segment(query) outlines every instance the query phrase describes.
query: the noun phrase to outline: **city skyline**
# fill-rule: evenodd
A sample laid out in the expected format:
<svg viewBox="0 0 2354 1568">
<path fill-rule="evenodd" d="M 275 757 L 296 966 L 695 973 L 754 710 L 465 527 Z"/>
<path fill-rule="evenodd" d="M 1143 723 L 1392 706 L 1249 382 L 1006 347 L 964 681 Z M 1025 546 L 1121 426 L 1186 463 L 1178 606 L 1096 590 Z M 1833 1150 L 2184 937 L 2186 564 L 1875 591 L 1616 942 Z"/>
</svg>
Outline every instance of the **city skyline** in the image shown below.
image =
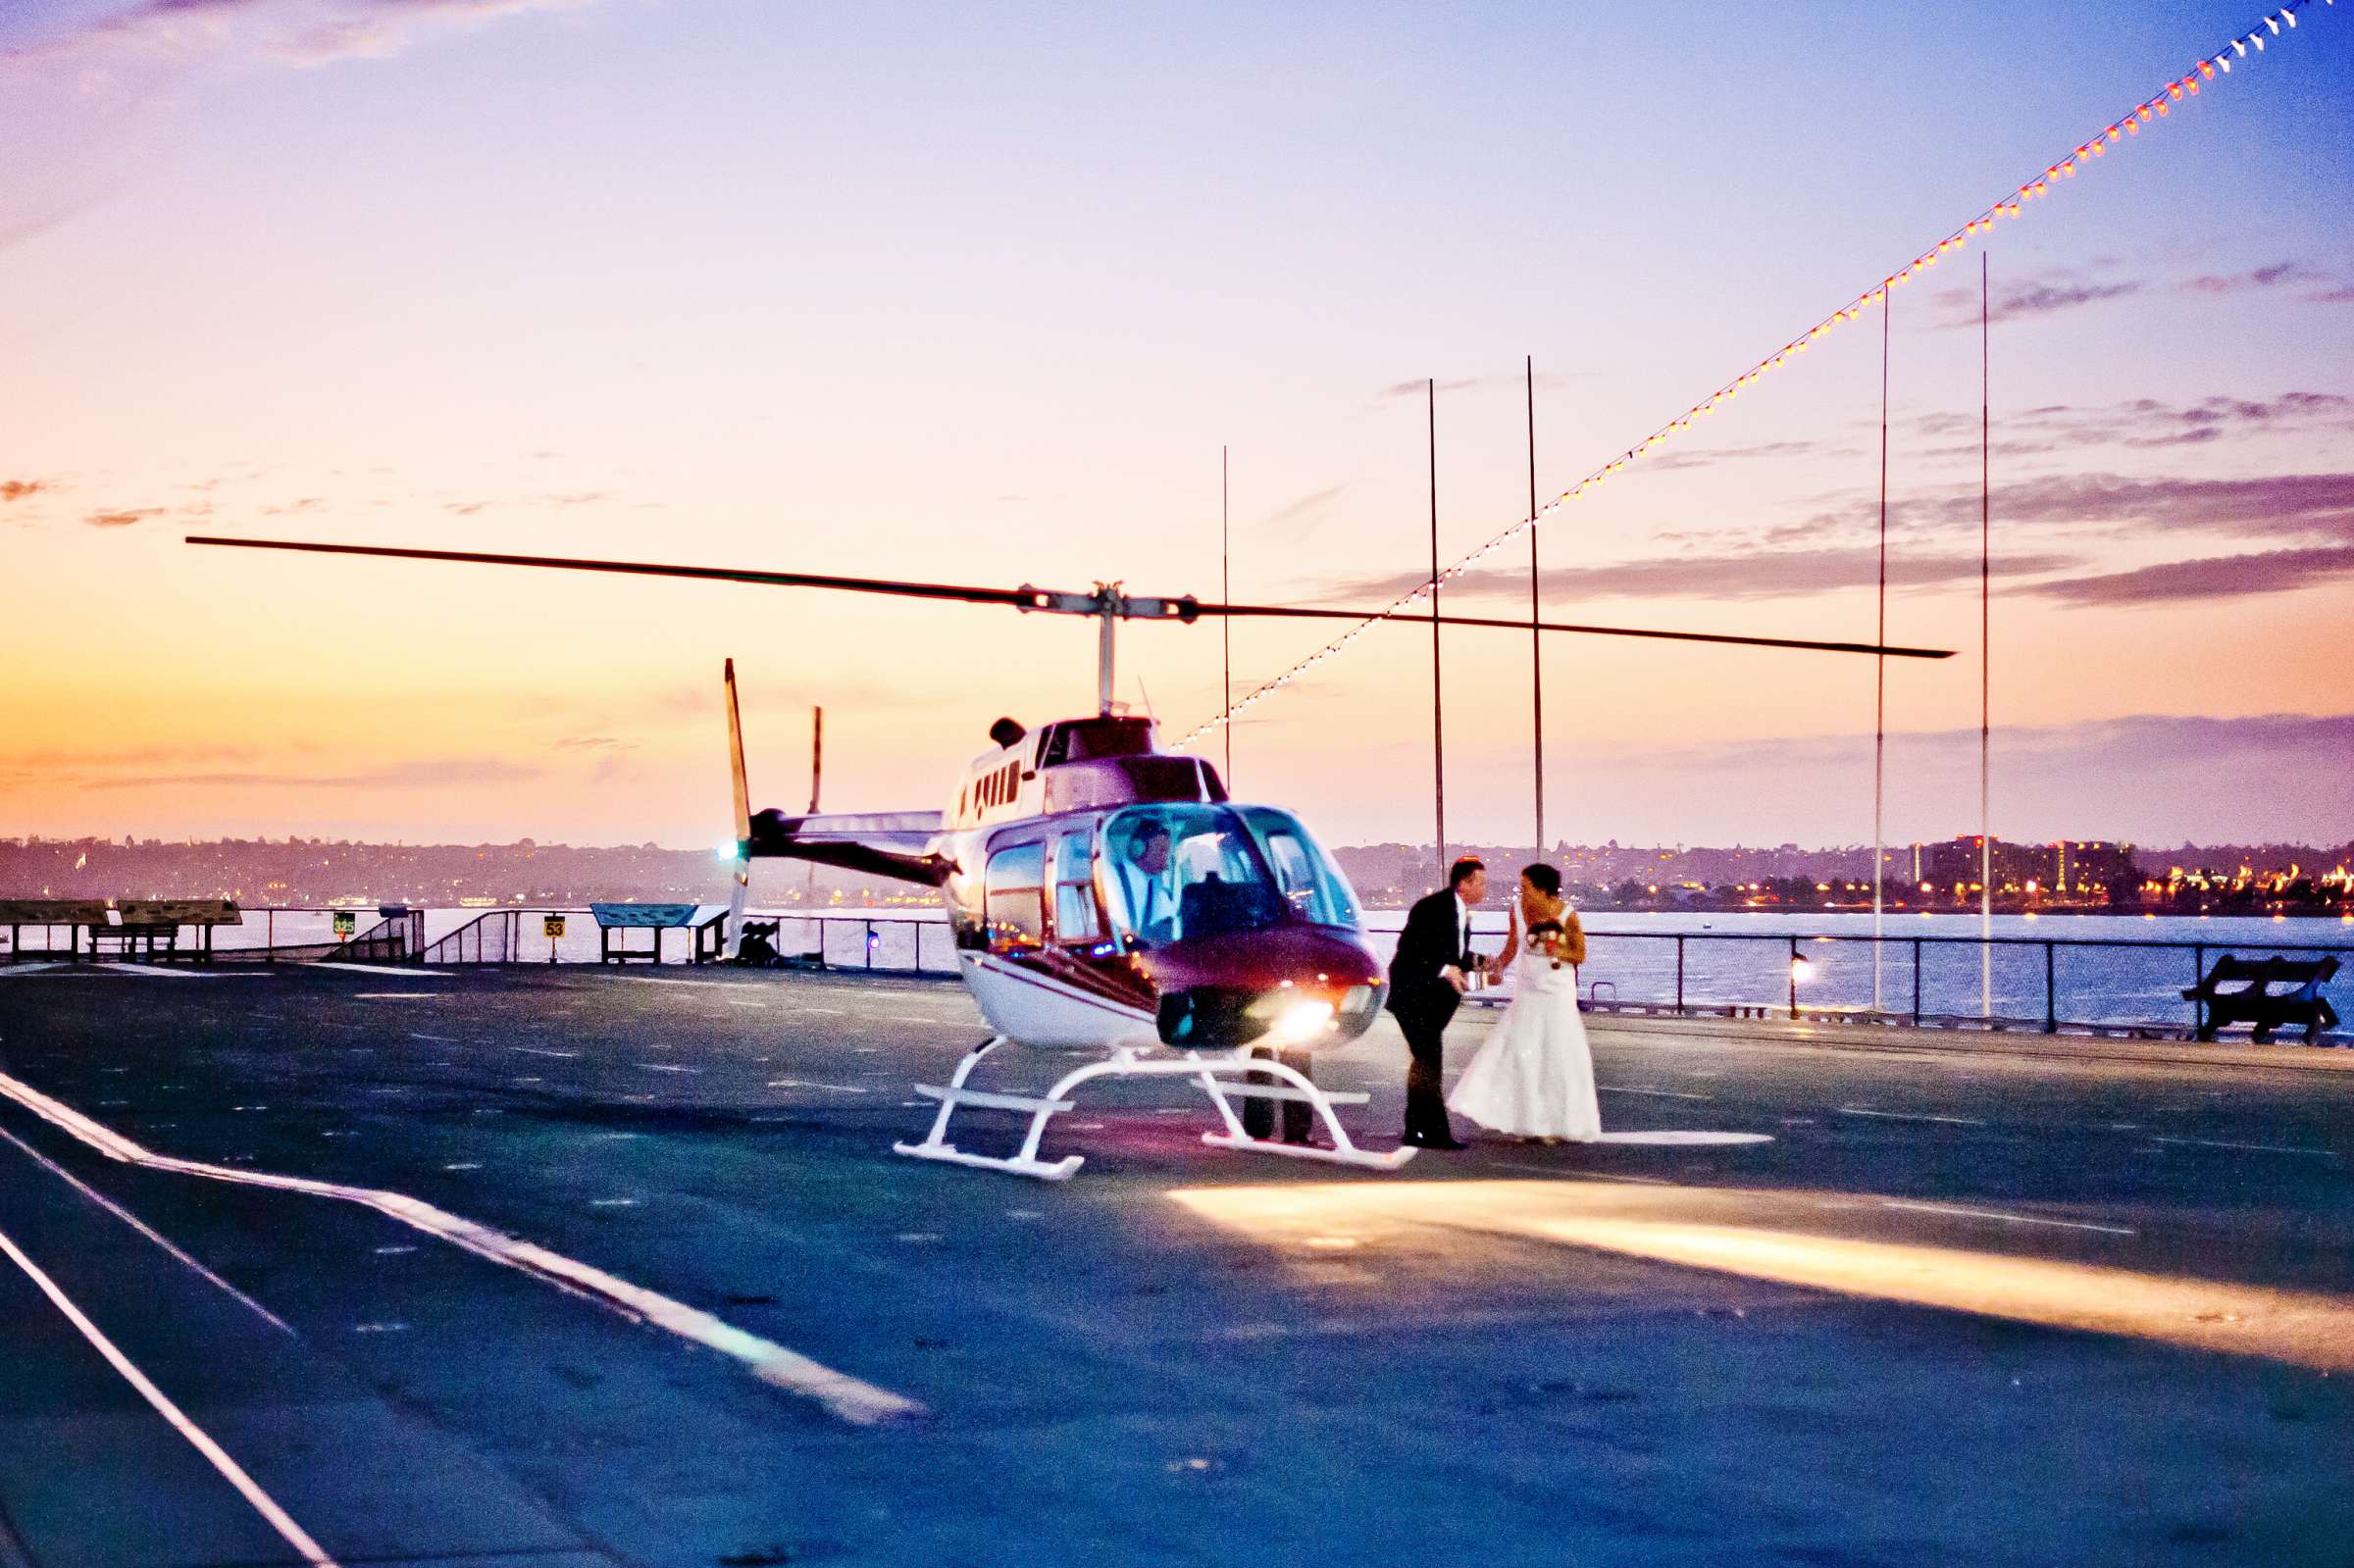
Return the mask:
<svg viewBox="0 0 2354 1568">
<path fill-rule="evenodd" d="M 1617 13 L 1372 10 L 1342 39 L 1295 15 L 787 17 L 751 4 L 87 3 L 15 7 L 0 25 L 12 170 L 0 177 L 0 272 L 19 300 L 0 509 L 16 641 L 51 656 L 0 697 L 0 823 L 20 834 L 279 835 L 707 843 L 728 817 L 717 666 L 739 660 L 757 804 L 806 798 L 808 706 L 827 706 L 829 807 L 930 807 L 1000 711 L 1034 724 L 1089 703 L 1087 629 L 982 609 L 834 603 L 817 594 L 190 551 L 191 531 L 644 559 L 1215 596 L 1220 447 L 1232 451 L 1237 599 L 1373 605 L 1413 582 L 1428 550 L 1422 378 L 1437 378 L 1441 556 L 1453 561 L 1527 512 L 1520 355 L 1534 355 L 1540 499 L 1551 496 L 2143 96 L 2251 20 L 2223 3 L 2111 17 L 2054 39 L 2041 9 L 1997 4 L 1881 33 L 1861 6 L 1767 19 L 1701 7 L 1674 27 L 1601 24 Z M 2001 838 L 2340 842 L 2354 834 L 2354 670 L 2339 649 L 2354 569 L 2354 154 L 2312 131 L 2354 105 L 2354 30 L 2320 9 L 2304 28 L 1992 234 L 1995 831 Z M 1802 636 L 1868 636 L 1873 620 L 1880 320 L 1872 315 L 1545 527 L 1546 607 L 1558 618 Z M 1559 638 L 1547 649 L 1548 839 L 1869 841 L 1870 661 Z M 1889 637 L 1961 650 L 1943 666 L 1890 669 L 1889 842 L 1976 819 L 1977 269 L 1967 252 L 1895 295 Z M 1429 838 L 1428 638 L 1382 629 L 1237 727 L 1237 791 L 1297 805 L 1331 843 Z M 1448 836 L 1509 842 L 1529 833 L 1527 638 L 1468 631 L 1448 637 Z M 1181 733 L 1218 710 L 1218 635 L 1199 627 L 1126 636 L 1120 696 Z M 1235 628 L 1238 694 L 1319 644 L 1282 625 Z M 1524 548 L 1447 589 L 1467 614 L 1525 611 Z"/>
<path fill-rule="evenodd" d="M 126 838 L 0 839 L 0 898 L 225 898 L 255 908 L 393 903 L 481 908 L 586 899 L 727 901 L 731 868 L 705 851 L 648 843 L 605 846 L 537 842 L 414 844 L 299 838 L 177 842 Z M 2101 840 L 1995 841 L 1991 858 L 1996 906 L 2005 910 L 2203 909 L 2212 903 L 2354 918 L 2354 843 L 2146 846 Z M 1507 869 L 1533 857 L 1557 865 L 1577 901 L 1589 907 L 1648 907 L 1770 908 L 1868 908 L 1872 889 L 1869 845 L 1557 844 L 1547 849 L 1497 843 L 1457 846 Z M 1883 861 L 1891 909 L 1976 912 L 1980 854 L 1975 835 L 1888 846 Z M 753 895 L 763 906 L 937 904 L 934 889 L 878 881 L 869 873 L 805 866 L 754 881 Z M 1440 879 L 1431 844 L 1388 843 L 1332 846 L 1335 858 L 1371 907 L 1401 907 Z"/>
</svg>

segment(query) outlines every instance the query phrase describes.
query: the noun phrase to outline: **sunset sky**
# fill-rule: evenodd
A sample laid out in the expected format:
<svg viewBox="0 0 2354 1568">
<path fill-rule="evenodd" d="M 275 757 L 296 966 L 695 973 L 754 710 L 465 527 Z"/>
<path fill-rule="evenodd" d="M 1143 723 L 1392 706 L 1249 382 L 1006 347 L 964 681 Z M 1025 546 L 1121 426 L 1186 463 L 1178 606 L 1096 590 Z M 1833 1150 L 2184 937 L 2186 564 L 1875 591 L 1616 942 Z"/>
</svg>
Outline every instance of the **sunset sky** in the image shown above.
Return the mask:
<svg viewBox="0 0 2354 1568">
<path fill-rule="evenodd" d="M 190 549 L 188 531 L 653 560 L 1217 597 L 1220 452 L 1231 447 L 1236 599 L 1371 605 L 1412 584 L 1428 550 L 1423 379 L 1437 379 L 1441 549 L 1461 556 L 1526 513 L 1521 356 L 1535 356 L 1540 485 L 1548 498 L 1906 261 L 2264 17 L 2261 0 L 2130 5 L 806 8 L 735 0 L 11 0 L 0 21 L 0 834 L 708 842 L 728 831 L 720 660 L 738 659 L 759 801 L 805 803 L 809 705 L 827 707 L 827 807 L 937 806 L 1000 712 L 1033 724 L 1093 705 L 1093 628 L 1070 620 L 785 590 Z M 1991 234 L 1996 832 L 2133 839 L 2354 838 L 2354 4 L 2313 4 L 2291 30 Z M 1858 639 L 1873 632 L 1881 329 L 1872 315 L 1545 524 L 1546 606 L 1562 620 Z M 1871 660 L 1561 636 L 1546 647 L 1549 835 L 1578 841 L 1870 841 Z M 1890 638 L 1963 651 L 1889 670 L 1891 840 L 1967 832 L 1977 821 L 1978 247 L 1894 294 Z M 1295 805 L 1330 842 L 1431 838 L 1428 632 L 1381 629 L 1237 726 L 1237 793 Z M 1466 631 L 1447 638 L 1448 829 L 1458 841 L 1529 835 L 1529 639 Z M 1207 625 L 1131 632 L 1119 694 L 1180 734 L 1219 709 L 1219 633 Z M 1237 625 L 1238 691 L 1315 648 L 1317 628 Z M 1517 544 L 1450 607 L 1523 613 L 1526 552 Z"/>
</svg>

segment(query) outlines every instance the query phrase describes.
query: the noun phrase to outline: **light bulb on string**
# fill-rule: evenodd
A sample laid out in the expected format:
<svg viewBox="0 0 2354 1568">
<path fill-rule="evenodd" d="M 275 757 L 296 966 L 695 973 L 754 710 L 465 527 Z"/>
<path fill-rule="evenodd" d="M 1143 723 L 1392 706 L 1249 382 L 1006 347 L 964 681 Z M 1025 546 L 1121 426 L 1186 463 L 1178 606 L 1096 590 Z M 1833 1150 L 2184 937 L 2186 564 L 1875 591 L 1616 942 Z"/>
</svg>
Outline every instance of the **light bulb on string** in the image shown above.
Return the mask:
<svg viewBox="0 0 2354 1568">
<path fill-rule="evenodd" d="M 2049 197 L 2052 180 L 2074 177 L 2085 159 L 2105 156 L 2106 145 L 2135 133 L 2154 117 L 2169 118 L 2172 104 L 2199 93 L 2202 80 L 2213 81 L 2219 70 L 2228 74 L 2233 55 L 2244 59 L 2249 41 L 2262 51 L 2268 35 L 2277 37 L 2283 25 L 2296 26 L 2296 11 L 2306 0 L 2294 1 L 2264 21 L 2265 26 L 2233 39 L 2210 58 L 2197 61 L 2191 69 L 2028 182 L 1972 219 L 1962 228 L 1858 298 L 1696 404 L 1586 478 L 1446 574 L 1446 581 L 1504 541 L 1542 522 L 1546 516 L 1645 455 L 1694 419 L 1710 415 L 1767 371 L 1780 368 L 1791 354 L 1804 351 L 1814 338 L 1874 305 L 1886 309 L 1889 289 L 1924 272 L 1945 253 L 1962 247 L 1981 227 L 1991 228 L 1998 219 L 2021 217 L 2026 200 Z M 1317 656 L 1317 663 L 1355 641 L 1380 618 L 1371 617 L 1340 637 Z M 1402 606 L 1419 602 L 1433 583 L 1401 601 Z M 1251 695 L 1254 701 L 1282 683 L 1277 682 Z"/>
</svg>

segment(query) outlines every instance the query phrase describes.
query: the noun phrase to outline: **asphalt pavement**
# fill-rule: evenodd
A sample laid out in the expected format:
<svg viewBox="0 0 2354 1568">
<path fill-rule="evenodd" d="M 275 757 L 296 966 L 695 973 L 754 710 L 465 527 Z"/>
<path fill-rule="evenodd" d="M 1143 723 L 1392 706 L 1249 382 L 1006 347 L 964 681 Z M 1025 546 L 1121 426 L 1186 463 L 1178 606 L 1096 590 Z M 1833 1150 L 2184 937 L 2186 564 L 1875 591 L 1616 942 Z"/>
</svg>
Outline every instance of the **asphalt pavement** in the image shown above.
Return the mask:
<svg viewBox="0 0 2354 1568">
<path fill-rule="evenodd" d="M 954 985 L 841 976 L 558 968 L 446 972 L 0 968 L 0 1568 L 208 1568 L 282 1562 L 497 1564 L 1202 1564 L 1315 1556 L 1381 1564 L 2354 1564 L 2354 1052 L 1964 1037 L 1721 1021 L 1592 1020 L 1606 1126 L 1630 1140 L 1553 1148 L 1489 1138 L 1386 1175 L 1206 1148 L 1207 1103 L 1173 1082 L 1091 1085 L 1044 1146 L 1087 1160 L 1063 1185 L 897 1158 L 934 1111 L 915 1093 L 987 1033 Z M 1369 1145 L 1395 1141 L 1406 1051 L 1388 1024 L 1316 1065 L 1320 1084 L 1373 1094 L 1342 1116 Z M 1040 1088 L 1072 1059 L 1000 1052 L 987 1087 Z M 961 1112 L 958 1142 L 1011 1151 L 1013 1117 Z M 1491 1020 L 1469 1009 L 1449 1039 L 1458 1069 Z"/>
</svg>

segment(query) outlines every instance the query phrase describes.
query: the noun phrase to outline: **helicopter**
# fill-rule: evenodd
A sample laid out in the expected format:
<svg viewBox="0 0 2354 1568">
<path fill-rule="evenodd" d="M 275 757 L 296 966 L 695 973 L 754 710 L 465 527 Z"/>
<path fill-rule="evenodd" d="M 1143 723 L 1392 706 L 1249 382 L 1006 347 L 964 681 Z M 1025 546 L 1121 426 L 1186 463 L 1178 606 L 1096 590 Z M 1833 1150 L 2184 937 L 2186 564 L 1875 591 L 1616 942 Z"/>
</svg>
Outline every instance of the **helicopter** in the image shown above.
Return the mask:
<svg viewBox="0 0 2354 1568">
<path fill-rule="evenodd" d="M 947 908 L 959 976 L 994 1034 L 962 1056 L 946 1084 L 914 1086 L 939 1106 L 925 1138 L 893 1145 L 899 1154 L 1060 1182 L 1079 1170 L 1085 1155 L 1040 1156 L 1051 1118 L 1075 1108 L 1074 1091 L 1098 1078 L 1187 1080 L 1208 1098 L 1220 1125 L 1202 1135 L 1205 1145 L 1395 1171 L 1418 1151 L 1359 1147 L 1335 1110 L 1369 1096 L 1324 1090 L 1283 1057 L 1348 1043 L 1371 1028 L 1387 998 L 1384 966 L 1365 936 L 1358 898 L 1339 866 L 1293 811 L 1236 801 L 1207 759 L 1160 748 L 1155 722 L 1114 703 L 1116 632 L 1121 621 L 1195 624 L 1206 618 L 1368 619 L 1925 659 L 1950 657 L 1946 649 L 1430 614 L 1414 615 L 1131 595 L 1115 581 L 1079 592 L 593 559 L 195 535 L 188 544 L 717 581 L 1002 606 L 1023 613 L 1092 617 L 1099 623 L 1097 712 L 1030 728 L 999 718 L 943 810 L 799 815 L 751 808 L 733 658 L 723 668 L 735 827 L 727 954 L 739 956 L 753 860 L 794 859 L 936 886 Z M 974 1070 L 1006 1045 L 1089 1055 L 1040 1094 L 971 1087 Z M 999 1155 L 961 1148 L 947 1137 L 955 1114 L 967 1108 L 1018 1112 L 1029 1120 L 1016 1153 Z M 1322 1124 L 1329 1143 L 1278 1140 L 1250 1131 L 1236 1101 L 1302 1101 Z"/>
</svg>

